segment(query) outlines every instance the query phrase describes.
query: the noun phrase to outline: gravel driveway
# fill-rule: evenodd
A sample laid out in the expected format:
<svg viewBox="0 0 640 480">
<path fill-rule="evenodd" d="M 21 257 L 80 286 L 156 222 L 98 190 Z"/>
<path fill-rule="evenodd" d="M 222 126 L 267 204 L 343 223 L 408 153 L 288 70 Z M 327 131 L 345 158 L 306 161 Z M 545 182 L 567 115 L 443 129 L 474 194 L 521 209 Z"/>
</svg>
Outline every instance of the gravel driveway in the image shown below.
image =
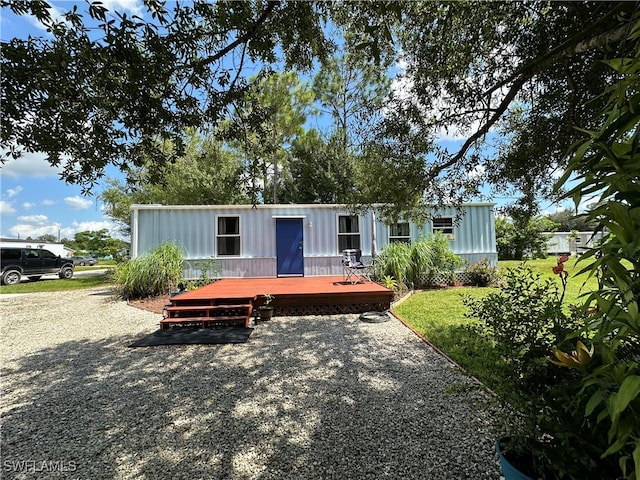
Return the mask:
<svg viewBox="0 0 640 480">
<path fill-rule="evenodd" d="M 147 479 L 498 479 L 500 471 L 493 451 L 492 412 L 486 394 L 395 319 L 385 323 L 363 323 L 356 315 L 277 318 L 256 328 L 247 344 L 127 348 L 133 341 L 157 329 L 161 316 L 114 300 L 107 289 L 0 296 L 1 351 L 1 432 L 2 478 Z"/>
</svg>

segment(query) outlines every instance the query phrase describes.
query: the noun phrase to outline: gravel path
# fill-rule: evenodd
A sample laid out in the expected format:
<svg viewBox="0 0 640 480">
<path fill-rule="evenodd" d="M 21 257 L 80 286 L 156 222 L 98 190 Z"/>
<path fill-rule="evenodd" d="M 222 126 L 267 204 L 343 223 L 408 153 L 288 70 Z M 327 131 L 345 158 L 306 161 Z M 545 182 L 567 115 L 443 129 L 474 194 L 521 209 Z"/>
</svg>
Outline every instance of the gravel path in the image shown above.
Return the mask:
<svg viewBox="0 0 640 480">
<path fill-rule="evenodd" d="M 396 320 L 376 324 L 360 322 L 356 315 L 299 318 L 277 318 L 256 328 L 247 344 L 127 348 L 133 341 L 156 329 L 161 316 L 114 300 L 107 289 L 0 296 L 1 426 L 2 478 L 143 479 L 499 479 L 499 467 L 493 451 L 492 412 L 486 394 Z"/>
</svg>

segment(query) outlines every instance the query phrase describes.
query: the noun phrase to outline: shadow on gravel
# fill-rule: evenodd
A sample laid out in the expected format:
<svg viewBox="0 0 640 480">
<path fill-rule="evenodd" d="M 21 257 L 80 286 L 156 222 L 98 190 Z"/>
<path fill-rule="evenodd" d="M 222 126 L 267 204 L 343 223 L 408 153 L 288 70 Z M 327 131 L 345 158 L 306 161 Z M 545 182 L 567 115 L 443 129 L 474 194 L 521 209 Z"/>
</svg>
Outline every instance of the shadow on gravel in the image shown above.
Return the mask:
<svg viewBox="0 0 640 480">
<path fill-rule="evenodd" d="M 74 341 L 22 358 L 14 368 L 3 368 L 2 433 L 3 478 L 104 478 L 319 479 L 413 478 L 418 479 L 499 478 L 484 394 L 420 342 L 404 342 L 404 347 L 387 348 L 385 337 L 375 331 L 383 325 L 358 322 L 357 316 L 275 321 L 259 326 L 247 345 L 181 346 L 129 349 L 130 338 L 114 337 L 95 342 Z M 29 471 L 31 461 L 38 468 L 53 470 L 56 465 L 72 471 Z"/>
</svg>

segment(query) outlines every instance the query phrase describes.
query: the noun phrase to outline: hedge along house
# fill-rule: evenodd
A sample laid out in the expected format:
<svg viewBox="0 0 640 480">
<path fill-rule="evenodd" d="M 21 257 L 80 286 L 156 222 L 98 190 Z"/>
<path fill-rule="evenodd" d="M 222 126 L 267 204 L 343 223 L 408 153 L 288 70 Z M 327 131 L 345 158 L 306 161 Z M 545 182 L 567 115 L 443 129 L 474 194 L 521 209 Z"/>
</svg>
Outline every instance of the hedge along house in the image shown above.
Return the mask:
<svg viewBox="0 0 640 480">
<path fill-rule="evenodd" d="M 149 252 L 166 242 L 174 242 L 183 247 L 185 252 L 185 278 L 198 278 L 201 273 L 198 263 L 215 259 L 219 276 L 224 278 L 343 275 L 342 251 L 346 249 L 360 249 L 365 263 L 391 242 L 412 242 L 439 231 L 449 238 L 452 251 L 471 264 L 487 257 L 493 266 L 497 265 L 493 203 L 469 203 L 462 206 L 463 216 L 456 222 L 456 210 L 449 207 L 434 209 L 434 219 L 422 226 L 402 221 L 394 225 L 385 224 L 371 211 L 364 214 L 354 214 L 344 205 L 279 205 L 193 206 L 133 205 L 131 227 L 132 237 L 131 254 L 134 258 Z"/>
</svg>

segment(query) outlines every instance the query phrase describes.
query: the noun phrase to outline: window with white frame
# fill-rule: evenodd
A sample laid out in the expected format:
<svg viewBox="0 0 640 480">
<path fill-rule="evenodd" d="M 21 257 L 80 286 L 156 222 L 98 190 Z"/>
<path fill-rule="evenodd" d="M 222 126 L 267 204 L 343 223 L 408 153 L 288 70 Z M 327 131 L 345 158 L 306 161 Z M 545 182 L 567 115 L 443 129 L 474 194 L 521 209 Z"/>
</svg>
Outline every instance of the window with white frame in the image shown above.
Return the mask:
<svg viewBox="0 0 640 480">
<path fill-rule="evenodd" d="M 389 243 L 411 243 L 410 233 L 410 229 L 409 222 L 405 221 L 401 221 L 397 223 L 389 226 Z"/>
<path fill-rule="evenodd" d="M 449 235 L 454 233 L 453 228 L 453 217 L 439 217 L 432 219 L 432 233 L 436 234 L 438 232 L 443 233 L 441 234 Z"/>
<path fill-rule="evenodd" d="M 239 216 L 221 216 L 217 218 L 217 235 L 216 239 L 217 243 L 217 256 L 240 256 L 240 239 Z"/>
<path fill-rule="evenodd" d="M 338 247 L 339 253 L 346 249 L 360 249 L 360 241 L 359 218 L 358 216 L 343 215 L 338 215 Z"/>
</svg>

